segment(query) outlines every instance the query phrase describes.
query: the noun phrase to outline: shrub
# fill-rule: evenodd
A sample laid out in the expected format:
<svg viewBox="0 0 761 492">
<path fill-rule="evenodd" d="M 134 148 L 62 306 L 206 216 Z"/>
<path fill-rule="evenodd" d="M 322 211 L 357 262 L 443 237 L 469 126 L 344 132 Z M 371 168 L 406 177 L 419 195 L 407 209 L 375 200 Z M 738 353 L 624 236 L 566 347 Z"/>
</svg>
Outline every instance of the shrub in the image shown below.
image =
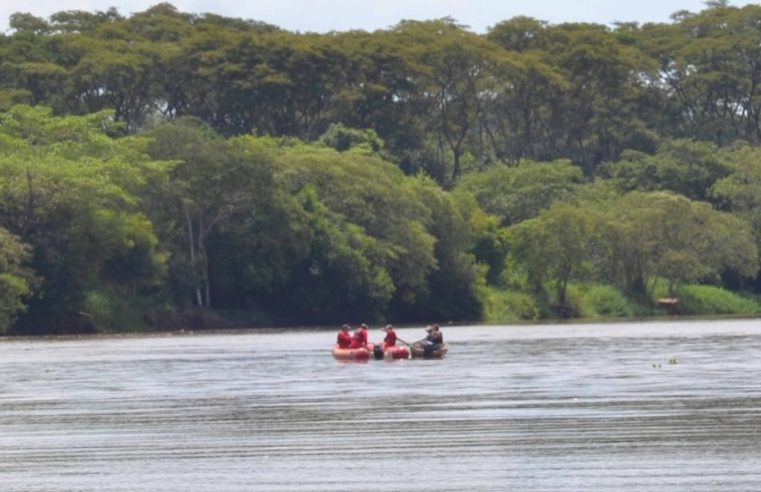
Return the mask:
<svg viewBox="0 0 761 492">
<path fill-rule="evenodd" d="M 144 329 L 145 325 L 140 314 L 143 310 L 137 304 L 136 298 L 105 289 L 90 290 L 86 295 L 84 310 L 91 316 L 98 332 L 133 331 Z"/>
<path fill-rule="evenodd" d="M 580 309 L 582 317 L 630 317 L 634 315 L 635 310 L 627 299 L 619 290 L 614 287 L 605 285 L 595 285 L 586 289 L 581 296 Z"/>
<path fill-rule="evenodd" d="M 711 314 L 746 314 L 757 313 L 761 311 L 761 305 L 755 301 L 719 287 L 706 285 L 684 285 L 680 291 L 680 312 L 683 314 L 704 315 Z"/>
<path fill-rule="evenodd" d="M 485 308 L 486 321 L 491 322 L 505 322 L 525 320 L 534 320 L 540 318 L 541 312 L 537 302 L 531 295 L 525 293 L 513 291 L 507 291 L 488 288 L 486 293 Z"/>
</svg>

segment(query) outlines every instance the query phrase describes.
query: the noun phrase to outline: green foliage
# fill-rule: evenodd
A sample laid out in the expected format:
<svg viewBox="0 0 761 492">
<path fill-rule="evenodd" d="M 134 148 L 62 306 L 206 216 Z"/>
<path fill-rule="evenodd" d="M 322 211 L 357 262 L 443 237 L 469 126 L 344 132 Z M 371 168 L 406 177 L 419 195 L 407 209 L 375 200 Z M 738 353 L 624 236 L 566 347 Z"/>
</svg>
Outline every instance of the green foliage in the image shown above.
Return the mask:
<svg viewBox="0 0 761 492">
<path fill-rule="evenodd" d="M 278 157 L 278 181 L 289 194 L 297 194 L 306 187 L 314 187 L 319 199 L 331 212 L 360 227 L 364 234 L 373 239 L 373 260 L 387 270 L 395 286 L 395 296 L 402 304 L 412 304 L 421 291 L 425 290 L 427 275 L 437 265 L 434 251 L 435 239 L 426 229 L 431 219 L 431 212 L 416 194 L 414 188 L 403 185 L 406 179 L 396 167 L 375 157 L 347 153 L 341 154 L 331 150 L 303 146 L 283 149 Z"/>
<path fill-rule="evenodd" d="M 470 224 L 458 205 L 452 198 L 430 179 L 421 177 L 407 183 L 412 189 L 412 193 L 429 209 L 430 219 L 425 228 L 435 239 L 434 253 L 436 265 L 428 275 L 427 288 L 416 300 L 411 317 L 415 319 L 476 320 L 481 319 L 483 308 L 478 289 L 483 283 L 484 270 L 475 264 L 475 258 L 468 251 L 472 243 L 470 231 Z"/>
<path fill-rule="evenodd" d="M 412 174 L 423 170 L 447 188 L 469 171 L 498 163 L 518 163 L 525 159 L 544 160 L 569 159 L 594 176 L 604 162 L 616 162 L 627 148 L 651 153 L 660 137 L 707 140 L 723 146 L 740 138 L 755 143 L 759 140 L 758 106 L 761 45 L 755 23 L 761 18 L 759 5 L 733 6 L 711 1 L 703 12 L 677 15 L 669 24 L 649 23 L 642 26 L 622 21 L 616 28 L 584 23 L 554 24 L 521 16 L 497 23 L 486 36 L 474 33 L 452 19 L 404 21 L 388 29 L 369 32 L 293 33 L 256 21 L 186 13 L 165 2 L 125 17 L 112 8 L 104 12 L 64 11 L 53 14 L 49 21 L 19 12 L 10 18 L 12 32 L 0 47 L 4 70 L 0 78 L 0 108 L 19 102 L 47 105 L 60 113 L 82 114 L 110 108 L 129 133 L 182 116 L 197 116 L 224 136 L 250 134 L 298 137 L 312 142 L 334 125 L 374 130 L 403 169 Z"/>
<path fill-rule="evenodd" d="M 584 181 L 581 170 L 567 161 L 558 161 L 543 163 L 525 161 L 516 167 L 497 166 L 480 173 L 472 174 L 464 177 L 455 189 L 456 193 L 469 193 L 475 196 L 479 206 L 489 213 L 499 217 L 502 225 L 508 226 L 535 217 L 554 202 L 569 198 Z"/>
<path fill-rule="evenodd" d="M 759 68 L 754 61 L 759 55 L 759 31 L 752 26 L 761 18 L 761 7 L 752 4 L 741 8 L 730 7 L 716 1 L 698 15 L 684 15 L 677 18 L 677 22 L 669 25 L 646 25 L 636 37 L 636 44 L 650 57 L 658 60 L 665 85 L 664 90 L 667 96 L 662 107 L 667 118 L 659 129 L 661 133 L 681 137 L 713 141 L 721 146 L 740 139 L 758 142 L 759 121 L 755 118 L 759 88 L 754 82 L 759 75 Z"/>
<path fill-rule="evenodd" d="M 668 190 L 685 196 L 694 200 L 708 200 L 709 191 L 715 183 L 728 175 L 730 171 L 729 163 L 720 154 L 716 146 L 707 142 L 696 142 L 684 140 L 670 140 L 662 143 L 657 153 L 651 156 L 636 152 L 625 153 L 621 161 L 607 164 L 604 170 L 620 188 L 624 192 L 637 190 L 642 191 Z"/>
<path fill-rule="evenodd" d="M 178 263 L 174 264 L 187 272 L 177 272 L 180 276 L 193 279 L 193 295 L 198 306 L 208 308 L 212 306 L 211 289 L 212 274 L 209 269 L 209 241 L 225 227 L 236 219 L 245 220 L 262 208 L 269 207 L 272 190 L 274 168 L 269 155 L 264 151 L 250 145 L 246 139 L 226 140 L 194 119 L 184 119 L 175 124 L 159 127 L 151 133 L 154 139 L 147 151 L 156 159 L 181 161 L 173 170 L 172 182 L 167 184 L 163 194 L 156 197 L 157 203 L 173 212 L 172 216 L 156 218 L 173 224 L 166 233 L 172 235 L 171 240 L 177 241 L 176 248 L 188 251 L 187 262 L 184 267 Z"/>
<path fill-rule="evenodd" d="M 305 259 L 293 266 L 291 275 L 284 287 L 275 291 L 271 303 L 278 308 L 278 316 L 291 322 L 303 319 L 310 319 L 312 323 L 322 324 L 335 323 L 347 318 L 380 321 L 393 292 L 392 281 L 386 269 L 371 260 L 375 254 L 375 243 L 358 226 L 348 223 L 340 216 L 329 210 L 321 201 L 314 189 L 309 187 L 302 190 L 299 195 L 302 206 L 307 215 L 307 224 L 310 230 L 309 249 Z"/>
<path fill-rule="evenodd" d="M 91 315 L 98 332 L 113 332 L 140 331 L 145 329 L 145 321 L 140 317 L 146 306 L 139 298 L 125 295 L 120 289 L 101 288 L 89 291 L 85 294 L 83 305 L 83 311 Z"/>
<path fill-rule="evenodd" d="M 594 265 L 591 260 L 598 249 L 599 237 L 597 230 L 598 217 L 590 211 L 566 204 L 555 204 L 536 218 L 522 222 L 510 229 L 511 254 L 526 267 L 529 282 L 537 288 L 549 280 L 553 280 L 555 284 L 556 302 L 562 306 L 566 304 L 566 290 L 569 283 L 574 280 L 581 280 L 593 274 Z"/>
<path fill-rule="evenodd" d="M 344 321 L 344 317 L 459 320 L 531 318 L 567 308 L 582 316 L 620 316 L 648 311 L 654 290 L 670 295 L 698 282 L 757 287 L 761 223 L 760 112 L 761 7 L 714 1 L 699 13 L 679 13 L 669 24 L 551 24 L 524 17 L 505 20 L 481 36 L 450 19 L 405 22 L 378 32 L 294 33 L 254 21 L 185 13 L 166 2 L 137 13 L 63 11 L 45 20 L 24 13 L 11 16 L 11 34 L 0 39 L 0 223 L 5 248 L 0 251 L 0 327 L 54 326 L 67 313 L 90 310 L 102 329 L 119 329 L 120 321 L 137 327 L 142 303 L 259 312 L 276 323 Z M 701 300 L 695 310 L 717 310 Z M 497 285 L 511 294 L 490 292 Z"/>
<path fill-rule="evenodd" d="M 623 294 L 620 290 L 612 286 L 593 284 L 582 289 L 579 312 L 581 317 L 585 318 L 606 317 L 629 317 L 634 315 L 635 309 L 630 302 Z"/>
<path fill-rule="evenodd" d="M 0 334 L 4 334 L 15 320 L 17 315 L 25 310 L 24 299 L 31 295 L 37 279 L 27 265 L 30 255 L 30 248 L 21 242 L 4 228 L 0 227 Z"/>
<path fill-rule="evenodd" d="M 474 256 L 476 262 L 485 265 L 487 269 L 485 280 L 491 285 L 502 285 L 502 275 L 508 250 L 509 239 L 507 230 L 500 226 L 500 221 L 498 217 L 489 214 L 479 207 L 474 197 L 467 193 L 455 193 L 451 195 L 462 216 L 467 219 L 470 231 L 471 243 L 470 251 Z"/>
<path fill-rule="evenodd" d="M 328 129 L 319 139 L 320 142 L 340 152 L 343 152 L 351 149 L 358 148 L 364 152 L 371 153 L 379 153 L 385 144 L 383 142 L 373 129 L 369 129 L 362 130 L 349 128 L 339 123 L 333 123 Z"/>
<path fill-rule="evenodd" d="M 604 236 L 612 255 L 611 272 L 616 275 L 629 292 L 644 294 L 650 280 L 658 275 L 668 279 L 670 291 L 676 290 L 681 283 L 690 282 L 718 274 L 725 268 L 731 269 L 746 277 L 753 277 L 758 271 L 757 251 L 747 224 L 734 216 L 713 210 L 707 203 L 691 201 L 682 196 L 659 192 L 655 193 L 632 192 L 615 202 L 607 204 L 606 221 Z"/>
<path fill-rule="evenodd" d="M 713 210 L 707 203 L 689 201 L 686 197 L 664 193 L 645 193 L 635 192 L 622 196 L 610 195 L 603 187 L 599 202 L 591 193 L 577 205 L 555 204 L 534 219 L 528 220 L 510 228 L 510 257 L 524 269 L 528 283 L 538 293 L 550 282 L 553 287 L 554 302 L 559 308 L 570 307 L 577 315 L 583 306 L 579 296 L 569 300 L 568 284 L 595 280 L 616 285 L 631 295 L 645 300 L 657 276 L 667 279 L 669 294 L 677 291 L 682 284 L 716 276 L 726 269 L 745 277 L 753 277 L 758 269 L 757 252 L 747 224 L 731 215 Z"/>
<path fill-rule="evenodd" d="M 484 320 L 488 322 L 500 323 L 539 319 L 541 314 L 540 309 L 533 297 L 529 294 L 515 291 L 493 289 L 493 287 L 485 290 L 485 313 Z"/>
<path fill-rule="evenodd" d="M 726 148 L 722 152 L 724 158 L 731 170 L 727 176 L 717 181 L 710 190 L 711 197 L 722 209 L 730 211 L 750 224 L 757 248 L 761 253 L 761 149 L 742 144 Z"/>
<path fill-rule="evenodd" d="M 714 314 L 755 314 L 761 312 L 761 304 L 757 301 L 726 290 L 720 287 L 707 285 L 685 285 L 680 289 L 679 296 L 680 300 L 678 308 L 681 314 L 709 315 Z"/>
<path fill-rule="evenodd" d="M 94 285 L 109 281 L 123 283 L 134 295 L 141 289 L 154 286 L 162 277 L 165 258 L 154 235 L 152 224 L 140 209 L 140 193 L 149 181 L 161 179 L 168 167 L 148 159 L 140 151 L 140 141 L 115 142 L 104 133 L 110 121 L 107 113 L 83 117 L 53 117 L 43 108 L 17 107 L 0 117 L 0 147 L 3 153 L 0 164 L 4 171 L 0 184 L 0 223 L 30 246 L 33 252 L 31 266 L 42 279 L 40 288 L 30 300 L 30 311 L 21 321 L 23 325 L 34 329 L 36 316 L 48 319 L 48 324 L 68 311 L 80 311 L 86 291 Z"/>
</svg>

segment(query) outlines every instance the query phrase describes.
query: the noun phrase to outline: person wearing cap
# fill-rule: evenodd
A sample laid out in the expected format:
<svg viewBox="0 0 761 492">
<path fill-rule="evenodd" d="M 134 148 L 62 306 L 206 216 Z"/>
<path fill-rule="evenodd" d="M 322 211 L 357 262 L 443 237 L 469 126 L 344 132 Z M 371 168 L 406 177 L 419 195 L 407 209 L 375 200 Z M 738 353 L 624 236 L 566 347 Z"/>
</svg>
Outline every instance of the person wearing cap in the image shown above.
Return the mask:
<svg viewBox="0 0 761 492">
<path fill-rule="evenodd" d="M 382 330 L 387 333 L 383 341 L 384 343 L 384 348 L 392 347 L 395 346 L 397 339 L 396 333 L 391 324 L 387 324 Z"/>
<path fill-rule="evenodd" d="M 352 337 L 350 333 L 349 334 L 350 326 L 347 324 L 343 324 L 337 336 L 337 344 L 339 348 L 349 348 L 352 341 Z"/>
<path fill-rule="evenodd" d="M 355 331 L 352 337 L 350 348 L 366 348 L 368 343 L 368 326 L 363 322 Z"/>
<path fill-rule="evenodd" d="M 429 325 L 425 329 L 427 334 L 425 338 L 414 343 L 414 344 L 422 348 L 427 356 L 429 356 L 433 353 L 435 346 L 435 338 L 434 329 L 433 325 Z"/>
<path fill-rule="evenodd" d="M 425 338 L 415 343 L 419 344 L 424 347 L 433 346 L 434 342 L 434 335 L 433 331 L 434 331 L 433 325 L 428 324 L 425 330 L 427 334 Z"/>
</svg>

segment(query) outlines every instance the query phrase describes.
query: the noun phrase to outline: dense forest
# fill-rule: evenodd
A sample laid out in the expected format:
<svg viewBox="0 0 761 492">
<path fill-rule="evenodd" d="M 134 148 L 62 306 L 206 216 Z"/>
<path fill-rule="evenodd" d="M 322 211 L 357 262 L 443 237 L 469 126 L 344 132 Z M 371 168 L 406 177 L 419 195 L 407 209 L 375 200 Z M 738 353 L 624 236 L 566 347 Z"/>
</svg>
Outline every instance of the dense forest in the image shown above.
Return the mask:
<svg viewBox="0 0 761 492">
<path fill-rule="evenodd" d="M 761 6 L 730 7 L 726 1 L 709 1 L 701 13 L 676 12 L 669 23 L 552 24 L 523 16 L 499 22 L 481 35 L 449 18 L 407 22 L 376 32 L 293 33 L 258 21 L 183 13 L 166 2 L 126 18 L 113 9 L 104 12 L 62 11 L 44 19 L 19 12 L 10 18 L 10 33 L 0 38 L 0 330 L 8 335 L 222 326 L 322 325 L 346 322 L 509 321 L 564 317 L 638 316 L 669 313 L 704 314 L 760 312 L 761 173 Z M 679 299 L 666 310 L 658 298 Z"/>
</svg>

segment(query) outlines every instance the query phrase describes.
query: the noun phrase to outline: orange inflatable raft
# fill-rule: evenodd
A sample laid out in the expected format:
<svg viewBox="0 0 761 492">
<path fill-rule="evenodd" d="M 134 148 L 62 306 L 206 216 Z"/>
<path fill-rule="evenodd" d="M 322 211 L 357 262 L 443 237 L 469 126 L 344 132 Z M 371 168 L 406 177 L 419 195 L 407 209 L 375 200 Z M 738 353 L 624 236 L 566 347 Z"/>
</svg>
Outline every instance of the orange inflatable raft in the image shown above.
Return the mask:
<svg viewBox="0 0 761 492">
<path fill-rule="evenodd" d="M 384 347 L 380 344 L 368 344 L 366 348 L 341 348 L 337 345 L 334 345 L 332 352 L 334 358 L 338 360 L 355 361 L 366 361 L 371 359 L 384 360 L 408 359 L 410 356 L 410 350 L 405 346 L 400 346 Z"/>
</svg>

